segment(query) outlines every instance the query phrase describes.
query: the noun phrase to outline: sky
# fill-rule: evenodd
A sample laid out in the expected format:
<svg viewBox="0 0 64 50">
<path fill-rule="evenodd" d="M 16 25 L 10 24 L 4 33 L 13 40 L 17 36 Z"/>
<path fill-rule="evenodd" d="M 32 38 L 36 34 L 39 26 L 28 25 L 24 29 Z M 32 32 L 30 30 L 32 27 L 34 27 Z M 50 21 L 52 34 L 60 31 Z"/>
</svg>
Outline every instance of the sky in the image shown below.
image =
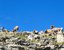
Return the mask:
<svg viewBox="0 0 64 50">
<path fill-rule="evenodd" d="M 22 31 L 29 31 L 38 30 L 39 31 L 49 29 L 51 25 L 53 25 L 57 27 L 64 27 L 64 0 L 0 0 L 0 27 L 4 26 L 5 28 L 11 31 L 16 25 L 19 26 L 21 32 Z"/>
</svg>

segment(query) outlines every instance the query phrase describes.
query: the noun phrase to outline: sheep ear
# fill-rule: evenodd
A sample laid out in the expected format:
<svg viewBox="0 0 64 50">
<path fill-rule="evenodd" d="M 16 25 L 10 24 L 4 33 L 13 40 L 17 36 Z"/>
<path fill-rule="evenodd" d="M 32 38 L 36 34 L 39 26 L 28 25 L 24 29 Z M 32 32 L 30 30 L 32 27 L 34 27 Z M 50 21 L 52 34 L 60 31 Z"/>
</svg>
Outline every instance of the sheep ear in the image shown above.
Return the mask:
<svg viewBox="0 0 64 50">
<path fill-rule="evenodd" d="M 47 33 L 47 30 L 44 32 Z"/>
<path fill-rule="evenodd" d="M 19 30 L 19 26 L 15 26 L 12 32 L 15 32 Z"/>
<path fill-rule="evenodd" d="M 52 29 L 56 27 L 52 25 L 51 28 Z"/>
</svg>

